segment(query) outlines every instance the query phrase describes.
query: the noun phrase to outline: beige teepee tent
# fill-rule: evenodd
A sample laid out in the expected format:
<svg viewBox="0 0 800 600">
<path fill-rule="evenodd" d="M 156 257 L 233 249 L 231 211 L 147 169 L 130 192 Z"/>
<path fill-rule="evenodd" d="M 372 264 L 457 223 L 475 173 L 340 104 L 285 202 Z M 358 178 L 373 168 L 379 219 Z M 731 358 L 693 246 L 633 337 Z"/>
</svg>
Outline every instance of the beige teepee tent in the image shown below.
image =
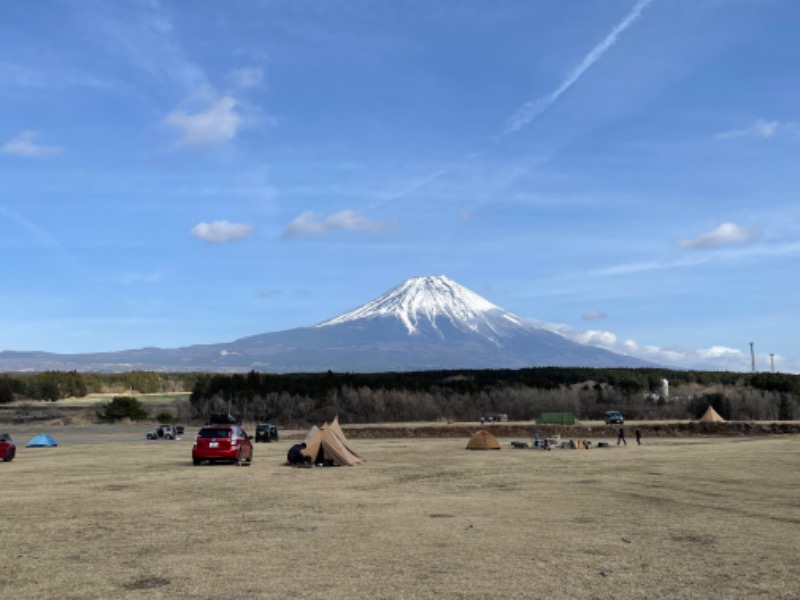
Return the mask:
<svg viewBox="0 0 800 600">
<path fill-rule="evenodd" d="M 469 441 L 466 448 L 470 450 L 486 450 L 501 449 L 500 445 L 494 435 L 485 430 L 480 430 L 475 433 Z"/>
<path fill-rule="evenodd" d="M 704 414 L 699 420 L 701 422 L 726 422 L 715 410 L 710 404 L 708 408 Z"/>
<path fill-rule="evenodd" d="M 308 432 L 305 439 L 306 447 L 303 451 L 305 455 L 310 457 L 315 464 L 331 461 L 334 466 L 355 466 L 364 462 L 363 458 L 354 451 L 349 445 L 346 437 L 339 424 L 337 416 L 331 423 L 325 424 L 318 428 L 314 425 Z"/>
</svg>

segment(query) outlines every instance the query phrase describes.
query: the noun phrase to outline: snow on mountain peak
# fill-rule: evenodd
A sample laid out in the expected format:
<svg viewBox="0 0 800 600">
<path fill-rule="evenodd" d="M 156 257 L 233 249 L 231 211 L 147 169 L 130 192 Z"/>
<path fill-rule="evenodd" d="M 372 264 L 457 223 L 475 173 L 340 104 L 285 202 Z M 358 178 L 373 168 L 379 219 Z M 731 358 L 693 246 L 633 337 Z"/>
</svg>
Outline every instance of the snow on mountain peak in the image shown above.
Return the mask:
<svg viewBox="0 0 800 600">
<path fill-rule="evenodd" d="M 472 330 L 488 326 L 491 331 L 495 329 L 488 317 L 488 313 L 500 313 L 509 321 L 516 324 L 521 323 L 518 318 L 445 276 L 441 275 L 411 278 L 370 302 L 349 312 L 319 324 L 317 327 L 331 326 L 364 319 L 371 319 L 379 317 L 395 317 L 403 322 L 409 333 L 415 333 L 421 321 L 426 321 L 435 327 L 437 318 L 448 318 L 454 325 Z"/>
</svg>

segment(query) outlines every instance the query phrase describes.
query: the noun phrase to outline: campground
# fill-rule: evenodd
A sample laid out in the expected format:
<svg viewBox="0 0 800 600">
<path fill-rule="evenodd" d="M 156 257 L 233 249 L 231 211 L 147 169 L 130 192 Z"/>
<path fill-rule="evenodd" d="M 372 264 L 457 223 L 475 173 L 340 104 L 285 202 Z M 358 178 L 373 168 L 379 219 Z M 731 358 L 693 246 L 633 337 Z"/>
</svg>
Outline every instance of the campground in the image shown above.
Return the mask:
<svg viewBox="0 0 800 600">
<path fill-rule="evenodd" d="M 4 552 L 0 589 L 9 598 L 447 598 L 800 598 L 800 435 L 647 438 L 637 447 L 629 430 L 628 447 L 618 447 L 612 437 L 608 449 L 546 451 L 510 448 L 515 437 L 499 437 L 501 451 L 466 451 L 467 438 L 350 438 L 351 446 L 368 461 L 359 467 L 296 469 L 282 466 L 288 447 L 301 432 L 283 432 L 280 443 L 256 444 L 253 466 L 191 465 L 192 428 L 182 440 L 146 441 L 144 426 L 22 426 L 10 430 L 19 447 L 16 460 L 0 464 L 0 536 Z M 55 448 L 24 448 L 33 433 L 50 433 L 60 444 Z"/>
</svg>

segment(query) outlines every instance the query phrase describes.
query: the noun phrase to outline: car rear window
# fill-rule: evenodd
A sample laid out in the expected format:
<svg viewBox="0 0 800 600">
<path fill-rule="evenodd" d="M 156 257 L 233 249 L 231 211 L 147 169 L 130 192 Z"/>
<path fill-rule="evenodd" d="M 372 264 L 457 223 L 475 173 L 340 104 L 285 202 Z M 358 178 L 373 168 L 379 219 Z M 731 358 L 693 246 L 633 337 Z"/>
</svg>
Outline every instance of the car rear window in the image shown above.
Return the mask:
<svg viewBox="0 0 800 600">
<path fill-rule="evenodd" d="M 226 428 L 210 428 L 208 429 L 201 429 L 198 435 L 201 438 L 231 438 L 231 433 L 230 429 Z"/>
</svg>

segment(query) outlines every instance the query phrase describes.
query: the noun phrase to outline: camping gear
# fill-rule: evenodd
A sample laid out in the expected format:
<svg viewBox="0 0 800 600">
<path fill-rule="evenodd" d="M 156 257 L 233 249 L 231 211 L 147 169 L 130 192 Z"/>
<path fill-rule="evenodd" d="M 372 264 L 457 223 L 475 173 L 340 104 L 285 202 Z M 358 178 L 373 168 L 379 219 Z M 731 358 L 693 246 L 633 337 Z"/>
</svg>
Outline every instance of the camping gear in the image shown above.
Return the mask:
<svg viewBox="0 0 800 600">
<path fill-rule="evenodd" d="M 302 453 L 311 458 L 314 464 L 337 466 L 353 466 L 364 463 L 364 459 L 349 446 L 347 439 L 339 424 L 337 415 L 331 423 L 324 424 L 320 427 L 312 426 L 304 440 L 306 447 Z"/>
<path fill-rule="evenodd" d="M 494 435 L 485 430 L 480 430 L 474 434 L 468 443 L 466 449 L 471 450 L 500 450 L 501 447 Z"/>
<path fill-rule="evenodd" d="M 56 447 L 57 443 L 54 438 L 47 434 L 43 434 L 33 437 L 25 446 L 29 448 L 40 447 Z"/>
<path fill-rule="evenodd" d="M 725 419 L 720 416 L 710 404 L 703 416 L 698 420 L 701 422 L 725 422 Z"/>
</svg>

